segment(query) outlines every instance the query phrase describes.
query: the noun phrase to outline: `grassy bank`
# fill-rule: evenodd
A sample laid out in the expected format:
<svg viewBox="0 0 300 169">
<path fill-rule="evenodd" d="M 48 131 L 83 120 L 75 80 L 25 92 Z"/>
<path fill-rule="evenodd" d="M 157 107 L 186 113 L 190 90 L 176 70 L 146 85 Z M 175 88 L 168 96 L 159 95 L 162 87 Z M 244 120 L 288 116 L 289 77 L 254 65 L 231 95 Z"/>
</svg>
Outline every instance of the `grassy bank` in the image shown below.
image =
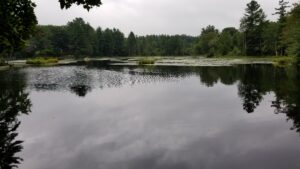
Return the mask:
<svg viewBox="0 0 300 169">
<path fill-rule="evenodd" d="M 28 59 L 26 62 L 26 64 L 33 65 L 42 65 L 55 64 L 59 62 L 60 61 L 56 58 L 48 57 L 49 58 L 36 57 L 38 58 Z"/>
<path fill-rule="evenodd" d="M 274 58 L 273 61 L 273 65 L 276 66 L 283 67 L 288 66 L 294 64 L 298 63 L 297 62 L 297 58 L 295 57 L 277 57 L 279 58 Z"/>
<path fill-rule="evenodd" d="M 223 59 L 229 59 L 227 60 L 239 59 L 251 61 L 260 61 L 273 62 L 273 65 L 278 66 L 286 66 L 291 65 L 297 62 L 297 57 L 289 56 L 219 56 L 214 58 Z"/>
</svg>

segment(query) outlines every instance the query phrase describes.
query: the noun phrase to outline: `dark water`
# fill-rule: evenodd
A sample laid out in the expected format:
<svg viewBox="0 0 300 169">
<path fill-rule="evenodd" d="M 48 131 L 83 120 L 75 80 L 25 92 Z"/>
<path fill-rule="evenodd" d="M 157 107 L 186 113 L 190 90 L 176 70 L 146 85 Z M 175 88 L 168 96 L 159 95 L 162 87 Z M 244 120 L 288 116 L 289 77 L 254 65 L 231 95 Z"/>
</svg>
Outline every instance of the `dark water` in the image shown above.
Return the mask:
<svg viewBox="0 0 300 169">
<path fill-rule="evenodd" d="M 6 169 L 16 165 L 21 169 L 282 169 L 300 169 L 300 117 L 299 100 L 300 74 L 297 68 L 275 68 L 269 65 L 241 65 L 230 67 L 201 67 L 197 68 L 185 67 L 92 67 L 79 66 L 38 68 L 30 68 L 0 72 L 0 168 Z"/>
</svg>

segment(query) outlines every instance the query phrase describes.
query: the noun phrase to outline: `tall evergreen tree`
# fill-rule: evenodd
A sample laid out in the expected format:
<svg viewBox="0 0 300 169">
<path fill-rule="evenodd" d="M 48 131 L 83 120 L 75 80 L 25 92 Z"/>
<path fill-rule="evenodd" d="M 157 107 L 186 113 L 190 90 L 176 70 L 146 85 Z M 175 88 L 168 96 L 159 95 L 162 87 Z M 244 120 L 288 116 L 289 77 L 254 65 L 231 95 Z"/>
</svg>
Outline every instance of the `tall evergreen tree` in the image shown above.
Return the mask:
<svg viewBox="0 0 300 169">
<path fill-rule="evenodd" d="M 129 56 L 133 56 L 137 55 L 137 42 L 136 37 L 133 32 L 130 32 L 130 33 L 127 39 L 127 51 Z"/>
<path fill-rule="evenodd" d="M 113 42 L 113 34 L 112 30 L 108 29 L 105 29 L 104 33 L 103 31 L 103 55 L 106 56 L 113 56 L 114 45 Z"/>
<path fill-rule="evenodd" d="M 77 18 L 70 22 L 68 23 L 67 28 L 69 34 L 70 40 L 70 50 L 72 50 L 76 56 L 88 55 L 89 56 L 93 54 L 93 49 L 95 41 L 94 39 L 95 37 L 94 29 L 87 23 L 81 18 Z"/>
<path fill-rule="evenodd" d="M 113 45 L 114 43 L 113 52 L 113 56 L 124 56 L 125 54 L 125 39 L 124 35 L 121 31 L 117 29 L 113 29 Z"/>
<path fill-rule="evenodd" d="M 286 55 L 286 48 L 287 48 L 286 44 L 284 40 L 284 28 L 286 27 L 287 13 L 287 8 L 291 7 L 287 4 L 290 4 L 284 0 L 280 0 L 279 3 L 279 8 L 275 8 L 276 11 L 275 14 L 280 16 L 278 20 L 279 26 L 277 34 L 278 48 L 277 52 L 282 56 L 282 55 Z M 277 55 L 277 53 L 275 54 Z"/>
<path fill-rule="evenodd" d="M 241 20 L 240 28 L 244 35 L 244 51 L 245 55 L 255 56 L 262 55 L 262 36 L 263 24 L 264 26 L 266 16 L 264 12 L 256 0 L 251 0 L 251 2 L 247 4 L 247 8 L 245 9 L 245 13 L 246 12 L 244 16 Z"/>
<path fill-rule="evenodd" d="M 102 56 L 105 54 L 103 53 L 104 47 L 104 39 L 103 32 L 101 28 L 102 27 L 98 27 L 96 30 L 96 37 L 95 50 L 94 54 L 97 56 Z"/>
<path fill-rule="evenodd" d="M 296 3 L 298 4 L 294 4 L 294 6 L 289 15 L 287 18 L 287 21 L 286 30 L 284 34 L 285 36 L 285 38 L 288 44 L 288 51 L 289 55 L 296 56 L 300 58 L 300 3 Z M 300 59 L 299 60 L 300 62 Z"/>
<path fill-rule="evenodd" d="M 284 0 L 279 0 L 279 8 L 275 8 L 276 11 L 275 14 L 279 15 L 279 23 L 284 24 L 286 21 L 287 12 L 287 8 L 291 7 L 287 4 L 289 4 L 289 2 L 287 2 Z"/>
</svg>

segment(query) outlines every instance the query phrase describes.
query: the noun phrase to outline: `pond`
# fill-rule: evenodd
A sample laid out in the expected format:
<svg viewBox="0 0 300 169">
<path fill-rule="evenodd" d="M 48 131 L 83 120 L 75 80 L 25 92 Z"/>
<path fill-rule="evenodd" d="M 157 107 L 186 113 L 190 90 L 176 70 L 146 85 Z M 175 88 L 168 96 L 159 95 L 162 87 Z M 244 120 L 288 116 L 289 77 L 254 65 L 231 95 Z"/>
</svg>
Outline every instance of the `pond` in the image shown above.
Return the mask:
<svg viewBox="0 0 300 169">
<path fill-rule="evenodd" d="M 132 66 L 106 66 L 92 65 L 25 68 L 0 72 L 0 167 L 5 168 L 17 166 L 21 169 L 202 169 L 299 169 L 300 143 L 300 101 L 300 74 L 296 67 L 282 68 L 277 68 L 270 65 L 250 65 L 243 65 L 220 67 L 202 67 L 148 66 L 144 67 Z"/>
</svg>

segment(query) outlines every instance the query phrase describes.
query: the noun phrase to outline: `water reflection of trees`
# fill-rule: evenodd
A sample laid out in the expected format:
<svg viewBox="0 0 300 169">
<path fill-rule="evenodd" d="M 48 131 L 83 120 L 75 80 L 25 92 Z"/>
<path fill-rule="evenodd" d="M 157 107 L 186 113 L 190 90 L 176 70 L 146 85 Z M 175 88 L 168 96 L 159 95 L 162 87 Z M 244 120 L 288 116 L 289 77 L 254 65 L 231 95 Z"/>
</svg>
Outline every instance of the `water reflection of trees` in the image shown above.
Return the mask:
<svg viewBox="0 0 300 169">
<path fill-rule="evenodd" d="M 285 71 L 285 76 L 279 77 L 277 78 L 280 79 L 278 82 L 279 83 L 275 90 L 276 94 L 276 100 L 272 102 L 272 106 L 275 108 L 275 112 L 278 113 L 283 113 L 287 115 L 288 120 L 293 120 L 295 126 L 291 129 L 294 129 L 300 132 L 300 107 L 299 109 L 300 103 L 300 92 L 299 94 L 300 86 L 300 77 L 299 66 L 298 68 L 292 67 L 294 68 L 290 68 Z"/>
<path fill-rule="evenodd" d="M 19 114 L 29 114 L 31 106 L 31 102 L 28 97 L 28 93 L 25 92 L 25 84 L 24 75 L 17 72 L 2 72 L 0 75 L 1 78 L 0 83 L 0 144 L 0 168 L 7 169 L 13 168 L 18 166 L 17 165 L 23 160 L 16 155 L 23 149 L 22 144 L 24 142 L 17 139 L 18 134 L 17 130 L 21 123 L 18 119 Z"/>
<path fill-rule="evenodd" d="M 230 85 L 237 84 L 238 88 L 238 94 L 241 99 L 244 111 L 252 114 L 262 101 L 264 95 L 272 91 L 275 95 L 275 99 L 272 103 L 272 105 L 275 109 L 275 113 L 284 113 L 289 120 L 293 120 L 294 126 L 295 129 L 300 132 L 300 112 L 299 105 L 300 95 L 299 91 L 300 83 L 300 78 L 299 67 L 280 68 L 269 65 L 250 64 L 248 65 L 242 65 L 223 67 L 167 67 L 165 66 L 152 68 L 150 71 L 144 70 L 144 73 L 150 72 L 156 76 L 167 77 L 186 77 L 192 75 L 199 75 L 201 83 L 208 87 L 212 87 L 219 82 L 226 85 Z"/>
<path fill-rule="evenodd" d="M 270 92 L 275 93 L 275 99 L 272 103 L 272 107 L 275 107 L 275 113 L 283 113 L 287 115 L 288 119 L 292 119 L 294 123 L 294 127 L 300 132 L 300 119 L 299 102 L 300 98 L 299 88 L 300 84 L 299 83 L 300 79 L 299 74 L 298 67 L 280 68 L 269 65 L 250 64 L 248 65 L 242 65 L 223 67 L 175 67 L 171 66 L 151 67 L 140 68 L 138 72 L 136 68 L 129 68 L 129 74 L 133 75 L 137 75 L 141 77 L 149 76 L 160 77 L 163 79 L 168 79 L 185 77 L 193 75 L 199 75 L 202 84 L 206 85 L 207 87 L 211 87 L 220 82 L 226 85 L 232 85 L 236 83 L 238 87 L 238 94 L 241 99 L 242 105 L 244 110 L 249 113 L 253 113 L 260 104 L 263 99 L 263 96 Z M 122 67 L 117 71 L 124 72 L 124 68 Z"/>
<path fill-rule="evenodd" d="M 238 86 L 238 94 L 242 100 L 244 110 L 248 112 L 248 113 L 252 113 L 260 103 L 261 102 L 263 97 L 262 96 L 264 93 L 261 83 L 265 83 L 262 81 L 264 81 L 262 72 L 260 72 L 260 67 L 262 66 L 254 65 L 249 65 L 240 69 L 242 70 L 239 71 L 241 74 Z"/>
<path fill-rule="evenodd" d="M 219 82 L 228 85 L 238 83 L 238 94 L 241 99 L 244 110 L 249 113 L 253 113 L 258 106 L 261 102 L 264 95 L 269 92 L 273 92 L 275 95 L 275 99 L 272 103 L 272 105 L 275 109 L 275 113 L 281 113 L 286 114 L 288 120 L 292 120 L 295 126 L 292 128 L 300 132 L 300 111 L 299 107 L 300 103 L 300 95 L 299 91 L 300 83 L 300 78 L 299 67 L 277 68 L 270 65 L 238 65 L 240 66 L 226 67 L 206 67 L 198 68 L 197 71 L 200 77 L 202 83 L 209 87 L 210 87 Z"/>
<path fill-rule="evenodd" d="M 88 92 L 91 91 L 91 87 L 86 85 L 73 85 L 75 86 L 71 86 L 70 89 L 73 93 L 74 92 L 77 96 L 81 97 L 85 97 Z"/>
<path fill-rule="evenodd" d="M 185 76 L 191 72 L 182 70 L 175 69 L 177 68 L 141 67 L 107 66 L 103 67 L 74 67 L 70 66 L 68 67 L 47 68 L 33 69 L 28 69 L 27 72 L 30 76 L 28 83 L 29 87 L 34 89 L 38 91 L 62 91 L 66 90 L 71 92 L 75 94 L 80 97 L 84 97 L 90 92 L 94 89 L 99 88 L 112 88 L 121 87 L 125 85 L 131 85 L 144 84 L 174 80 Z"/>
<path fill-rule="evenodd" d="M 41 73 L 31 72 L 27 72 L 35 77 L 31 78 L 38 80 L 28 83 L 38 90 L 67 90 L 81 97 L 86 96 L 88 92 L 96 88 L 101 88 L 120 87 L 126 85 L 146 84 L 150 83 L 170 81 L 195 75 L 199 76 L 202 84 L 208 87 L 212 87 L 219 82 L 226 85 L 232 85 L 234 84 L 238 86 L 238 95 L 241 99 L 243 109 L 249 113 L 253 113 L 263 100 L 263 96 L 270 92 L 275 93 L 275 99 L 272 103 L 276 113 L 283 113 L 287 115 L 288 119 L 293 119 L 296 127 L 300 129 L 299 118 L 299 81 L 298 68 L 277 68 L 271 65 L 257 65 L 243 65 L 223 67 L 188 67 L 166 66 L 147 66 L 143 67 L 137 66 L 111 66 L 107 65 L 98 67 L 98 65 L 90 65 L 87 67 L 65 67 L 52 69 L 46 68 L 48 70 Z"/>
</svg>

